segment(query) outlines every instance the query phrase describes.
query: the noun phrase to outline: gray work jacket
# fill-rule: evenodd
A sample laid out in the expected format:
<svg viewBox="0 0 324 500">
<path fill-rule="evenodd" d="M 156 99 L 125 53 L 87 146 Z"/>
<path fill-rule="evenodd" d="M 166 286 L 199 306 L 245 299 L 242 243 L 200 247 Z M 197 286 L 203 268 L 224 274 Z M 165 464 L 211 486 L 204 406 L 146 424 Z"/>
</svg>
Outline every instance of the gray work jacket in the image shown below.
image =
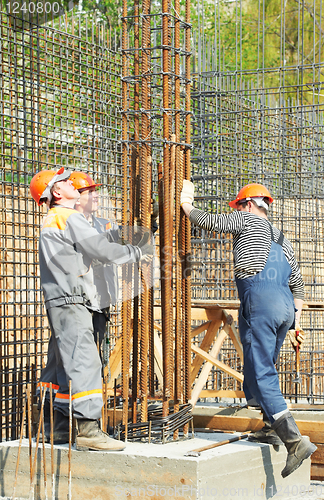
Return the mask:
<svg viewBox="0 0 324 500">
<path fill-rule="evenodd" d="M 92 261 L 97 260 L 105 264 L 121 264 L 138 262 L 142 256 L 140 248 L 129 244 L 123 245 L 108 241 L 107 233 L 100 233 L 92 227 L 83 215 L 74 209 L 61 206 L 55 206 L 50 209 L 43 222 L 39 242 L 39 257 L 42 289 L 44 294 L 46 309 L 66 304 L 82 303 L 91 310 L 100 310 L 93 279 Z"/>
</svg>

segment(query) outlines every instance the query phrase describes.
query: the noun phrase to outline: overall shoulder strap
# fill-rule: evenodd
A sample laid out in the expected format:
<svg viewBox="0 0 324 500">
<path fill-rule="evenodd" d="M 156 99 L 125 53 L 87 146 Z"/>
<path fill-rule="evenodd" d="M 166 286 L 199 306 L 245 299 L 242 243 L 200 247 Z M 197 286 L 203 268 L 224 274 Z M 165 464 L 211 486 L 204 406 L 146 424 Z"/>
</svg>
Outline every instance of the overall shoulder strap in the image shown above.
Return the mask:
<svg viewBox="0 0 324 500">
<path fill-rule="evenodd" d="M 276 243 L 280 245 L 281 246 L 282 246 L 284 238 L 284 236 L 281 230 L 280 233 L 278 241 Z M 271 235 L 271 240 L 275 242 L 274 238 L 273 229 L 271 223 L 268 221 L 270 229 Z"/>
</svg>

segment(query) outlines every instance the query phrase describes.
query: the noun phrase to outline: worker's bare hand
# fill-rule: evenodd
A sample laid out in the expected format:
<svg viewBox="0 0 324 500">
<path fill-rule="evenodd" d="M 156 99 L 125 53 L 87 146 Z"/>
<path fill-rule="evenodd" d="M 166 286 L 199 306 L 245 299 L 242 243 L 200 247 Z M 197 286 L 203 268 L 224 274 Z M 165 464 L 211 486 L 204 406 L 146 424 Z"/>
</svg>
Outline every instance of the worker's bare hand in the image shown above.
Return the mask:
<svg viewBox="0 0 324 500">
<path fill-rule="evenodd" d="M 295 350 L 297 346 L 301 347 L 305 340 L 305 333 L 301 328 L 299 324 L 296 324 L 295 329 L 289 330 L 287 335 L 291 343 Z"/>
</svg>

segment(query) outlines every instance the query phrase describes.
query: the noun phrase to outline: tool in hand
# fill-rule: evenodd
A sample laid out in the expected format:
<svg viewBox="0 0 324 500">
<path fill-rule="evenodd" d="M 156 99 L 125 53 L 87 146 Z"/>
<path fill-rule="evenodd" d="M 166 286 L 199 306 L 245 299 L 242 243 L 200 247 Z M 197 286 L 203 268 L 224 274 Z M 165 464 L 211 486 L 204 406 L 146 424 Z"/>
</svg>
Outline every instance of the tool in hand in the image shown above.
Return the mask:
<svg viewBox="0 0 324 500">
<path fill-rule="evenodd" d="M 293 383 L 296 383 L 301 384 L 302 380 L 300 376 L 300 344 L 298 341 L 299 332 L 300 331 L 296 330 L 296 335 L 297 345 L 295 346 L 296 356 L 296 377 L 293 381 Z"/>
</svg>

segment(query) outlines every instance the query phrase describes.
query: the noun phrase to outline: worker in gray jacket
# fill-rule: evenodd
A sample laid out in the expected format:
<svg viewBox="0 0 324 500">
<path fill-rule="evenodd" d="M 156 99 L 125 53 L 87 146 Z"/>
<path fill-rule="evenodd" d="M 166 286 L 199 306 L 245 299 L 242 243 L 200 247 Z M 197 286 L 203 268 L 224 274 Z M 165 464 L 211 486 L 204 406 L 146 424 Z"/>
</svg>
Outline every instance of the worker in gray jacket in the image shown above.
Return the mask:
<svg viewBox="0 0 324 500">
<path fill-rule="evenodd" d="M 116 222 L 95 216 L 98 210 L 98 189 L 102 184 L 95 183 L 93 179 L 87 173 L 79 171 L 75 171 L 71 173 L 70 179 L 73 183 L 74 187 L 79 191 L 80 196 L 75 205 L 75 209 L 82 213 L 86 218 L 92 227 L 96 229 L 99 233 L 105 233 L 108 240 L 112 242 L 122 242 L 122 237 L 121 230 L 119 226 Z M 118 274 L 117 265 L 113 263 L 107 264 L 103 264 L 98 261 L 93 263 L 94 279 L 94 283 L 96 287 L 98 300 L 101 312 L 93 311 L 94 338 L 96 343 L 101 347 L 106 330 L 106 326 L 110 316 L 110 306 L 116 304 L 118 300 L 119 289 L 118 282 Z M 158 229 L 156 219 L 158 214 L 156 203 L 152 199 L 152 234 Z M 143 228 L 138 228 L 138 230 L 143 232 Z"/>
<path fill-rule="evenodd" d="M 101 348 L 106 329 L 106 325 L 110 318 L 110 306 L 117 303 L 118 299 L 118 272 L 116 263 L 103 264 L 99 261 L 95 261 L 93 265 L 94 279 L 100 311 L 93 311 L 93 322 L 95 343 Z M 97 183 L 86 173 L 79 171 L 75 171 L 71 173 L 70 179 L 75 187 L 79 192 L 80 196 L 75 205 L 75 209 L 84 215 L 92 227 L 100 233 L 105 233 L 109 242 L 120 242 L 121 238 L 120 229 L 117 223 L 107 219 L 96 217 L 96 213 L 98 209 L 98 187 L 102 185 Z"/>
<path fill-rule="evenodd" d="M 39 206 L 45 202 L 50 206 L 42 225 L 39 242 L 39 256 L 41 280 L 47 314 L 52 335 L 48 362 L 52 367 L 53 355 L 56 362 L 56 373 L 52 373 L 44 368 L 39 384 L 47 388 L 52 381 L 55 394 L 54 409 L 67 418 L 69 411 L 69 380 L 72 380 L 72 400 L 73 414 L 77 420 L 78 432 L 76 439 L 76 447 L 80 450 L 122 450 L 125 445 L 111 438 L 99 428 L 98 422 L 103 404 L 102 393 L 101 364 L 98 352 L 93 337 L 92 311 L 100 311 L 93 279 L 92 261 L 97 260 L 107 264 L 114 262 L 118 264 L 137 262 L 150 258 L 154 248 L 146 242 L 137 246 L 110 243 L 104 234 L 100 234 L 91 226 L 84 216 L 74 209 L 75 202 L 79 199 L 80 195 L 69 179 L 70 173 L 62 168 L 57 172 L 47 170 L 37 173 L 33 178 L 30 185 L 31 194 Z"/>
</svg>

